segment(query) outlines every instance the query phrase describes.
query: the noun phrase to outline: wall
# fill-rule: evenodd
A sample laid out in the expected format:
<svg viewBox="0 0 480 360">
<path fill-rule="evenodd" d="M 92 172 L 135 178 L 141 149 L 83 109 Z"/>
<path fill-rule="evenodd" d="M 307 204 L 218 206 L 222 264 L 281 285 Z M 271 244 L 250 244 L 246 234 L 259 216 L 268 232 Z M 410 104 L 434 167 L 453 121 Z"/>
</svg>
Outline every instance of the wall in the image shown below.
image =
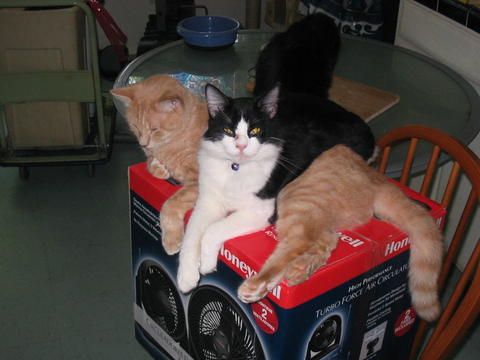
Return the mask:
<svg viewBox="0 0 480 360">
<path fill-rule="evenodd" d="M 400 6 L 395 44 L 417 51 L 449 66 L 463 76 L 480 94 L 480 34 L 475 32 L 456 22 L 411 0 L 402 0 Z M 458 266 L 463 269 L 469 256 L 480 235 L 480 228 L 476 226 L 471 226 L 465 245 L 460 255 Z M 455 197 L 450 213 L 452 217 L 458 217 L 461 210 L 463 202 L 467 197 L 470 190 L 468 186 L 462 181 L 460 188 Z M 445 167 L 437 184 L 437 189 L 442 189 L 447 180 L 448 168 Z M 480 136 L 477 136 L 469 146 L 476 154 L 480 156 Z M 480 224 L 480 210 L 473 219 L 472 224 Z M 446 230 L 447 238 L 451 237 L 453 228 L 451 223 Z"/>
</svg>

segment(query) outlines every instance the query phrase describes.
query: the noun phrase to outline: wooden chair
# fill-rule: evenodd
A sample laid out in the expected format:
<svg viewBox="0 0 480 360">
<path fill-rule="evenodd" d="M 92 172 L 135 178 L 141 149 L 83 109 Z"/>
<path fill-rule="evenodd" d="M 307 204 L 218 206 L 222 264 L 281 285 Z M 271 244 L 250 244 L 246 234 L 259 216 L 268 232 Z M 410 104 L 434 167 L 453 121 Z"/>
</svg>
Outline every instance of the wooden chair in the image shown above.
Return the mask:
<svg viewBox="0 0 480 360">
<path fill-rule="evenodd" d="M 426 163 L 426 169 L 420 191 L 424 195 L 428 196 L 440 159 L 447 154 L 453 163 L 446 187 L 440 203 L 448 210 L 459 181 L 459 176 L 463 172 L 468 179 L 472 186 L 468 199 L 458 220 L 451 242 L 447 250 L 439 281 L 439 288 L 442 295 L 447 297 L 445 306 L 438 321 L 431 324 L 421 321 L 412 348 L 410 359 L 434 360 L 447 358 L 455 349 L 475 323 L 480 313 L 480 244 L 478 240 L 466 266 L 452 293 L 447 296 L 444 293 L 447 277 L 456 259 L 467 229 L 470 219 L 480 200 L 480 160 L 470 149 L 453 138 L 437 130 L 423 126 L 409 125 L 391 131 L 380 138 L 377 143 L 383 150 L 379 169 L 383 174 L 388 169 L 389 159 L 393 148 L 401 143 L 409 142 L 405 160 L 400 172 L 400 182 L 406 185 L 411 175 L 411 171 L 418 159 L 415 154 L 415 150 L 426 142 L 434 145 L 429 159 Z M 433 331 L 428 332 L 431 326 Z"/>
</svg>

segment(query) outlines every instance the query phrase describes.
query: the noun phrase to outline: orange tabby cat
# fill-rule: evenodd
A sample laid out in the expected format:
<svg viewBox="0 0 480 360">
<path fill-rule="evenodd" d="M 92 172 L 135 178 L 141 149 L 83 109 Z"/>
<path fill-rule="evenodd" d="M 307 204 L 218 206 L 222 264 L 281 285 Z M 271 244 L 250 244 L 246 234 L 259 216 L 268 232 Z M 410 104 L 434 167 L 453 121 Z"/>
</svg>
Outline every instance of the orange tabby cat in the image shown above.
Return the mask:
<svg viewBox="0 0 480 360">
<path fill-rule="evenodd" d="M 342 145 L 337 145 L 319 156 L 302 175 L 286 186 L 278 196 L 278 220 L 276 224 L 277 232 L 280 240 L 275 250 L 267 260 L 258 274 L 244 281 L 238 291 L 239 298 L 245 302 L 254 302 L 262 298 L 284 278 L 291 285 L 296 285 L 308 279 L 318 268 L 324 264 L 337 244 L 337 230 L 351 228 L 367 222 L 375 215 L 384 220 L 391 222 L 407 234 L 411 240 L 409 283 L 413 306 L 421 318 L 431 321 L 439 315 L 440 307 L 437 292 L 437 280 L 442 260 L 443 243 L 439 230 L 433 219 L 425 209 L 412 201 L 383 175 L 368 166 L 364 160 L 350 149 Z"/>
<path fill-rule="evenodd" d="M 168 255 L 178 252 L 183 238 L 185 213 L 192 208 L 196 200 L 198 191 L 198 174 L 197 153 L 201 137 L 207 128 L 208 116 L 206 104 L 188 90 L 177 80 L 167 75 L 154 75 L 136 84 L 122 88 L 111 90 L 112 95 L 123 103 L 126 109 L 126 119 L 131 130 L 137 138 L 147 157 L 148 170 L 155 176 L 161 179 L 173 178 L 183 183 L 183 187 L 163 205 L 160 217 L 163 245 Z"/>
</svg>

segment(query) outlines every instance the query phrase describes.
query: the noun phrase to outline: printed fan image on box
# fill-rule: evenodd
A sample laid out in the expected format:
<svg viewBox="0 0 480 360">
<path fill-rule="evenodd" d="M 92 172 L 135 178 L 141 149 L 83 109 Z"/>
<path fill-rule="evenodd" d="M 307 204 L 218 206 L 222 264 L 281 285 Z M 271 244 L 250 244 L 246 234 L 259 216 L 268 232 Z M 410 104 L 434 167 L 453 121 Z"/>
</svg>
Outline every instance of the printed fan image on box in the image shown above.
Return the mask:
<svg viewBox="0 0 480 360">
<path fill-rule="evenodd" d="M 417 322 L 415 313 L 411 306 L 407 280 L 408 274 L 409 238 L 392 225 L 377 219 L 353 229 L 339 231 L 339 243 L 329 259 L 309 280 L 299 285 L 290 287 L 283 281 L 261 301 L 251 304 L 242 303 L 237 297 L 237 289 L 244 279 L 257 273 L 278 242 L 273 226 L 258 232 L 227 241 L 220 251 L 217 271 L 201 278 L 197 288 L 187 294 L 182 294 L 176 287 L 178 255 L 168 256 L 162 248 L 159 213 L 163 204 L 180 187 L 153 177 L 147 170 L 144 162 L 129 168 L 130 195 L 130 212 L 134 289 L 133 307 L 137 340 L 157 359 L 268 359 L 272 360 L 367 359 L 407 359 Z M 445 216 L 442 206 L 404 187 L 400 187 L 413 199 L 424 205 L 441 227 Z"/>
</svg>

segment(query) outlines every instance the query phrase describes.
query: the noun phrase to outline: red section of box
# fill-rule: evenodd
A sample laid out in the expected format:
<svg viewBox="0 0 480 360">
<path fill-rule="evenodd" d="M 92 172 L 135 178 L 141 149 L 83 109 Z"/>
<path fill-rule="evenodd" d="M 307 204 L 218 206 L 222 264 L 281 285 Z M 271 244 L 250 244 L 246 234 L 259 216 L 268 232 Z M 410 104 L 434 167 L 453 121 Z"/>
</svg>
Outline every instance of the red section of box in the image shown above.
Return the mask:
<svg viewBox="0 0 480 360">
<path fill-rule="evenodd" d="M 360 275 L 400 253 L 409 249 L 409 240 L 406 235 L 392 225 L 377 219 L 373 219 L 369 222 L 353 229 L 339 232 L 339 242 L 326 264 L 319 269 L 308 281 L 296 286 L 288 286 L 284 280 L 268 294 L 268 298 L 283 308 L 290 309 L 316 297 Z M 265 261 L 275 248 L 277 241 L 274 227 L 270 226 L 261 231 L 232 239 L 226 242 L 219 253 L 219 258 L 234 271 L 243 278 L 247 278 L 258 272 Z M 165 200 L 176 192 L 181 187 L 172 185 L 166 181 L 155 178 L 148 172 L 144 163 L 130 167 L 130 189 L 152 205 L 155 209 L 160 210 Z M 436 218 L 439 225 L 443 224 L 445 210 L 438 204 L 395 182 L 410 197 L 426 204 L 431 208 L 430 213 Z"/>
<path fill-rule="evenodd" d="M 149 172 L 146 166 L 146 163 L 141 163 L 129 167 L 129 179 L 130 189 L 149 202 L 156 210 L 160 210 L 166 200 L 182 187 L 181 186 L 172 184 L 167 181 L 156 178 Z"/>
</svg>

